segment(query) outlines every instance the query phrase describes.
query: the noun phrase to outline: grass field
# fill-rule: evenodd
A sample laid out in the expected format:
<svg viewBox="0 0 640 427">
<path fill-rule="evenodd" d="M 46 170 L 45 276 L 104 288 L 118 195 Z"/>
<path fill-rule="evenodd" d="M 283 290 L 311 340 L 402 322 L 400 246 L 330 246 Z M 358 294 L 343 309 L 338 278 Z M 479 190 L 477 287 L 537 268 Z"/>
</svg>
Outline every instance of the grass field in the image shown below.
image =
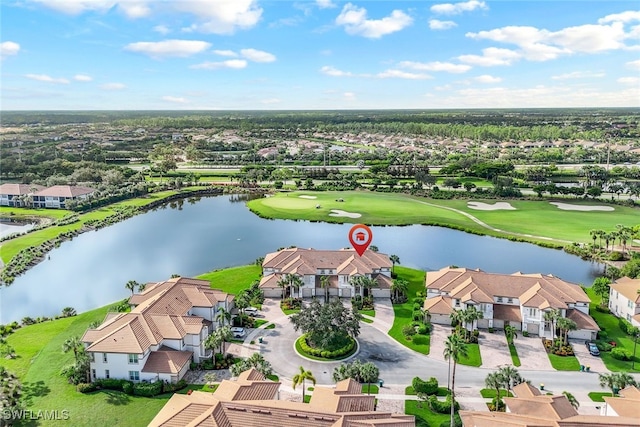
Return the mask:
<svg viewBox="0 0 640 427">
<path fill-rule="evenodd" d="M 517 350 L 514 344 L 509 344 L 509 349 L 512 360 L 514 366 L 517 367 L 521 366 L 521 362 L 517 353 Z"/>
<path fill-rule="evenodd" d="M 496 390 L 494 389 L 485 389 L 480 389 L 480 393 L 483 398 L 490 398 L 492 399 L 496 397 Z M 507 397 L 507 393 L 509 397 L 513 397 L 513 394 L 504 389 L 500 389 L 500 397 Z"/>
<path fill-rule="evenodd" d="M 414 400 L 405 400 L 405 414 L 410 415 L 414 415 L 416 418 L 416 427 L 423 427 L 440 426 L 442 423 L 449 422 L 451 417 L 447 414 L 441 414 L 433 412 L 426 403 L 422 403 Z"/>
<path fill-rule="evenodd" d="M 323 192 L 300 191 L 288 193 L 279 193 L 274 196 L 248 202 L 249 209 L 261 216 L 269 218 L 310 220 L 317 221 L 396 225 L 413 224 L 441 225 L 499 237 L 514 237 L 513 233 L 531 236 L 514 236 L 533 242 L 547 242 L 551 239 L 574 242 L 591 242 L 589 231 L 593 229 L 614 230 L 616 224 L 635 225 L 639 223 L 640 209 L 613 205 L 615 212 L 591 211 L 563 211 L 546 201 L 509 201 L 516 210 L 481 211 L 469 208 L 466 200 L 436 200 L 414 197 L 402 194 L 369 192 L 365 191 Z M 337 217 L 328 216 L 334 209 L 361 214 L 360 218 Z M 562 202 L 580 205 L 599 205 L 598 201 L 567 200 Z M 463 214 L 471 215 L 491 227 L 502 231 L 493 230 L 482 226 Z M 494 204 L 496 200 L 487 200 L 487 204 Z M 315 197 L 315 199 L 303 198 L 299 196 Z"/>
<path fill-rule="evenodd" d="M 592 392 L 588 393 L 589 398 L 594 402 L 604 402 L 603 396 L 604 397 L 612 397 L 612 396 L 611 392 Z"/>
<path fill-rule="evenodd" d="M 429 354 L 430 346 L 429 336 L 425 336 L 427 339 L 425 344 L 417 344 L 413 341 L 406 340 L 402 332 L 402 327 L 412 321 L 413 305 L 413 300 L 416 296 L 416 292 L 424 290 L 425 278 L 426 272 L 395 265 L 395 271 L 400 279 L 404 279 L 409 282 L 408 293 L 408 301 L 402 304 L 393 304 L 394 314 L 394 322 L 388 334 L 398 342 L 411 349 L 424 354 Z"/>
<path fill-rule="evenodd" d="M 464 365 L 478 367 L 482 365 L 482 361 L 479 344 L 475 343 L 470 343 L 465 346 L 467 346 L 468 356 L 460 358 L 459 364 Z"/>
<path fill-rule="evenodd" d="M 575 356 L 560 356 L 550 353 L 548 355 L 550 361 L 553 368 L 560 371 L 580 371 L 580 364 Z"/>
<path fill-rule="evenodd" d="M 591 300 L 589 313 L 593 318 L 601 329 L 607 333 L 607 341 L 615 341 L 618 347 L 623 348 L 630 351 L 633 355 L 634 343 L 630 336 L 623 332 L 618 325 L 618 318 L 612 314 L 599 312 L 594 308 L 601 302 L 601 298 L 593 292 L 592 288 L 587 288 L 586 291 Z M 636 348 L 635 370 L 632 370 L 632 362 L 619 360 L 612 357 L 610 352 L 601 352 L 600 357 L 609 371 L 622 371 L 635 373 L 640 372 L 640 342 Z"/>
<path fill-rule="evenodd" d="M 60 375 L 61 368 L 73 361 L 73 353 L 62 354 L 62 344 L 69 337 L 82 336 L 91 322 L 104 320 L 109 306 L 82 313 L 76 316 L 37 324 L 21 328 L 7 338 L 8 343 L 14 348 L 18 356 L 16 359 L 2 360 L 2 365 L 19 377 L 22 383 L 28 409 L 36 410 L 68 410 L 70 419 L 66 421 L 42 421 L 36 425 L 56 425 L 61 424 L 77 426 L 138 426 L 148 424 L 172 395 L 166 394 L 151 398 L 131 396 L 115 391 L 102 391 L 86 394 L 80 393 Z M 203 274 L 200 278 L 212 280 L 215 287 L 233 293 L 249 286 L 259 267 L 251 265 Z"/>
</svg>

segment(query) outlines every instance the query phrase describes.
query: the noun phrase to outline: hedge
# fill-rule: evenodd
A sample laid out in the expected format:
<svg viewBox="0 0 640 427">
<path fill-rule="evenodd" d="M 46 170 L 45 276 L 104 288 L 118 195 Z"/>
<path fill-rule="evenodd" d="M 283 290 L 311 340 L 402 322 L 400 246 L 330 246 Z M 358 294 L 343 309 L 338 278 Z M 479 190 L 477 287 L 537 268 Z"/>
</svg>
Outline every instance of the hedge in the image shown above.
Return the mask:
<svg viewBox="0 0 640 427">
<path fill-rule="evenodd" d="M 320 357 L 330 359 L 334 359 L 345 355 L 351 352 L 354 348 L 356 344 L 355 340 L 351 339 L 349 343 L 341 348 L 331 351 L 312 347 L 308 345 L 306 338 L 306 333 L 300 337 L 299 341 L 300 347 L 302 351 L 308 354 L 316 357 Z"/>
<path fill-rule="evenodd" d="M 162 393 L 163 382 L 159 381 L 147 383 L 137 383 L 133 385 L 133 394 L 138 396 L 151 397 L 155 396 Z"/>
<path fill-rule="evenodd" d="M 438 380 L 432 376 L 428 381 L 424 381 L 418 377 L 414 377 L 412 381 L 412 386 L 416 393 L 417 394 L 421 394 L 432 395 L 437 394 L 438 390 Z"/>
<path fill-rule="evenodd" d="M 625 349 L 616 347 L 612 349 L 610 353 L 613 358 L 620 360 L 624 360 L 626 361 L 631 360 L 631 352 Z"/>
<path fill-rule="evenodd" d="M 77 391 L 83 393 L 87 393 L 92 392 L 97 390 L 98 388 L 95 383 L 80 383 L 78 384 L 77 385 Z"/>
</svg>

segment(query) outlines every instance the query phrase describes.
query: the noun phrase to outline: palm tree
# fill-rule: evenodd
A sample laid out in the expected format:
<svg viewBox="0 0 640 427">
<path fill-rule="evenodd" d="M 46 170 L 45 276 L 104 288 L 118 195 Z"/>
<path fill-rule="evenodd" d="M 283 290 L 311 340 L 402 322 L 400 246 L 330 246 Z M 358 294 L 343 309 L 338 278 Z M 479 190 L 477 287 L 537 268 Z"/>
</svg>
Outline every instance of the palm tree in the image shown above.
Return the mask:
<svg viewBox="0 0 640 427">
<path fill-rule="evenodd" d="M 63 353 L 66 353 L 72 350 L 74 354 L 74 358 L 77 364 L 79 357 L 79 353 L 84 350 L 84 345 L 79 336 L 74 336 L 67 339 L 63 342 L 62 349 Z"/>
<path fill-rule="evenodd" d="M 213 363 L 215 360 L 215 355 L 216 349 L 220 348 L 221 342 L 221 338 L 219 334 L 213 333 L 207 337 L 204 343 L 204 345 L 205 349 L 209 349 L 212 350 L 212 355 L 211 359 Z"/>
<path fill-rule="evenodd" d="M 463 311 L 463 319 L 465 322 L 465 328 L 470 334 L 473 330 L 477 320 L 483 319 L 483 312 L 479 311 L 474 305 L 470 305 Z M 471 324 L 471 329 L 466 328 L 467 324 Z"/>
<path fill-rule="evenodd" d="M 457 310 L 453 309 L 450 315 L 451 323 L 455 327 L 458 331 L 463 321 L 463 313 L 461 310 Z"/>
<path fill-rule="evenodd" d="M 517 369 L 510 365 L 508 365 L 500 368 L 497 372 L 502 380 L 502 383 L 506 389 L 508 395 L 512 387 L 523 382 L 526 382 L 524 378 L 520 375 Z"/>
<path fill-rule="evenodd" d="M 457 364 L 462 357 L 468 357 L 468 351 L 467 346 L 463 339 L 458 334 L 453 334 L 449 336 L 445 342 L 445 347 L 443 353 L 445 360 L 454 360 L 451 381 L 451 416 L 450 427 L 454 427 L 455 423 L 454 415 L 455 405 L 455 373 Z"/>
<path fill-rule="evenodd" d="M 277 282 L 277 286 L 281 288 L 282 289 L 281 300 L 284 301 L 285 297 L 285 291 L 288 286 L 287 276 L 285 275 Z"/>
<path fill-rule="evenodd" d="M 598 236 L 598 230 L 593 229 L 589 231 L 590 235 L 593 240 L 593 246 L 595 252 L 595 248 L 596 240 Z"/>
<path fill-rule="evenodd" d="M 631 375 L 625 372 L 614 372 L 609 374 L 605 373 L 603 374 L 599 374 L 599 383 L 602 388 L 610 388 L 613 397 L 618 390 L 622 389 L 629 385 L 635 385 L 635 381 Z"/>
<path fill-rule="evenodd" d="M 324 290 L 324 302 L 327 303 L 329 299 L 329 297 L 330 277 L 325 275 L 322 275 L 320 279 L 321 288 Z"/>
<path fill-rule="evenodd" d="M 226 322 L 230 323 L 232 318 L 232 314 L 223 307 L 219 307 L 215 318 L 220 324 L 221 326 L 225 326 Z"/>
<path fill-rule="evenodd" d="M 134 280 L 130 280 L 125 284 L 125 288 L 131 291 L 132 297 L 136 289 L 140 285 Z"/>
<path fill-rule="evenodd" d="M 573 408 L 577 410 L 579 409 L 580 404 L 576 398 L 575 397 L 575 396 L 570 393 L 566 391 L 564 391 L 561 393 L 567 397 L 567 399 Z"/>
<path fill-rule="evenodd" d="M 316 380 L 311 371 L 305 370 L 303 366 L 299 366 L 300 372 L 293 376 L 293 387 L 294 391 L 297 385 L 302 384 L 302 391 L 303 403 L 305 400 L 305 391 L 306 387 L 305 384 L 305 380 L 311 380 L 315 387 Z"/>
<path fill-rule="evenodd" d="M 214 334 L 218 335 L 218 339 L 220 340 L 220 345 L 221 353 L 224 357 L 224 355 L 226 351 L 226 343 L 232 339 L 233 335 L 229 326 L 224 326 L 215 330 Z"/>
<path fill-rule="evenodd" d="M 569 331 L 576 330 L 578 325 L 572 320 L 564 317 L 560 317 L 557 322 L 557 325 L 560 330 L 560 337 L 565 346 L 568 344 L 568 335 Z"/>
<path fill-rule="evenodd" d="M 363 291 L 363 297 L 372 295 L 371 294 L 371 288 L 376 287 L 378 287 L 378 283 L 377 280 L 367 276 L 361 276 L 359 281 Z"/>
<path fill-rule="evenodd" d="M 392 264 L 392 274 L 394 271 L 396 263 L 397 264 L 401 264 L 399 256 L 394 254 L 395 255 L 390 255 L 389 259 L 391 260 Z"/>
<path fill-rule="evenodd" d="M 500 391 L 503 385 L 503 381 L 501 375 L 497 372 L 489 373 L 485 379 L 485 386 L 490 389 L 496 389 L 496 404 L 494 410 L 499 412 L 502 401 L 500 395 Z"/>
<path fill-rule="evenodd" d="M 378 367 L 372 362 L 366 362 L 360 366 L 360 373 L 359 371 L 361 381 L 367 383 L 367 394 L 370 394 L 370 387 L 371 383 L 376 381 L 378 379 L 380 372 Z"/>
<path fill-rule="evenodd" d="M 391 285 L 391 292 L 392 290 L 394 296 L 393 298 L 394 302 L 398 301 L 400 295 L 404 295 L 408 292 L 408 288 L 409 284 L 407 280 L 401 279 L 394 279 Z"/>
<path fill-rule="evenodd" d="M 517 336 L 516 328 L 510 325 L 506 325 L 504 328 L 505 335 L 508 343 L 509 345 L 513 344 L 513 339 L 518 337 Z"/>
<path fill-rule="evenodd" d="M 551 324 L 552 340 L 555 340 L 556 323 L 559 317 L 560 317 L 560 313 L 558 309 L 552 309 L 550 310 L 545 312 L 543 316 L 545 321 Z"/>
</svg>

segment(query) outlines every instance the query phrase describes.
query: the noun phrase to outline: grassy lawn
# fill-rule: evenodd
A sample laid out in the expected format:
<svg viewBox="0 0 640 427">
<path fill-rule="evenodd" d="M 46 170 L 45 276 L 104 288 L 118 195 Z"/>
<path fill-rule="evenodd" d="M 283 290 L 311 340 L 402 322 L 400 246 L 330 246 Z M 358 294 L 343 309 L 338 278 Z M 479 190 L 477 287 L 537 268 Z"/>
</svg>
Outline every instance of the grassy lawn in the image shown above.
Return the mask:
<svg viewBox="0 0 640 427">
<path fill-rule="evenodd" d="M 197 278 L 208 280 L 213 288 L 224 290 L 229 293 L 236 294 L 240 291 L 249 287 L 255 280 L 260 280 L 262 273 L 261 267 L 257 265 L 247 265 L 245 266 L 235 267 L 212 271 L 201 275 Z"/>
<path fill-rule="evenodd" d="M 0 217 L 44 217 L 54 219 L 59 219 L 74 212 L 62 209 L 45 209 L 37 208 L 39 209 L 18 208 L 2 206 L 0 209 Z"/>
<path fill-rule="evenodd" d="M 416 418 L 416 427 L 423 427 L 440 426 L 442 423 L 450 421 L 450 414 L 441 414 L 433 412 L 426 403 L 422 403 L 414 400 L 405 400 L 405 414 L 410 415 L 414 415 Z"/>
<path fill-rule="evenodd" d="M 492 399 L 496 397 L 496 390 L 494 389 L 485 389 L 480 389 L 480 393 L 483 398 L 488 398 Z M 513 397 L 513 394 L 504 389 L 500 389 L 500 397 L 507 397 L 507 393 L 508 393 L 508 397 Z"/>
<path fill-rule="evenodd" d="M 638 209 L 610 204 L 616 210 L 611 212 L 595 211 L 563 211 L 546 201 L 524 201 L 514 200 L 509 202 L 516 210 L 481 211 L 469 208 L 466 200 L 436 200 L 420 198 L 401 194 L 379 193 L 362 191 L 324 192 L 299 191 L 290 193 L 281 193 L 272 197 L 250 201 L 248 205 L 251 210 L 263 217 L 283 219 L 299 219 L 332 222 L 352 222 L 356 223 L 398 225 L 403 224 L 421 224 L 440 225 L 466 229 L 479 233 L 508 238 L 509 234 L 492 231 L 477 224 L 468 217 L 446 208 L 458 209 L 471 215 L 493 227 L 510 232 L 526 234 L 570 241 L 590 242 L 589 230 L 594 229 L 614 230 L 617 223 L 632 226 L 638 223 Z M 329 217 L 332 208 L 361 214 L 361 218 Z M 563 198 L 562 203 L 581 205 L 600 205 L 599 201 L 568 200 Z M 313 196 L 317 199 L 300 198 L 301 195 Z M 489 200 L 485 203 L 494 204 L 496 200 Z M 541 240 L 525 238 L 530 241 L 540 242 Z M 340 197 L 345 202 L 337 202 Z M 322 206 L 316 210 L 316 205 Z"/>
<path fill-rule="evenodd" d="M 437 396 L 444 397 L 450 394 L 450 390 L 445 387 L 438 387 L 438 390 L 436 394 Z M 405 387 L 405 395 L 417 395 L 412 385 Z"/>
<path fill-rule="evenodd" d="M 372 319 L 364 318 L 364 316 L 361 320 L 362 322 L 371 324 L 371 323 L 375 322 Z"/>
<path fill-rule="evenodd" d="M 579 371 L 580 365 L 576 357 L 574 356 L 560 356 L 550 353 L 548 355 L 550 361 L 553 368 L 560 371 Z"/>
<path fill-rule="evenodd" d="M 375 317 L 375 310 L 360 310 L 359 312 L 362 314 L 372 317 Z"/>
<path fill-rule="evenodd" d="M 75 386 L 68 384 L 65 378 L 60 375 L 61 368 L 73 362 L 73 353 L 62 354 L 62 344 L 68 337 L 81 336 L 91 322 L 104 320 L 109 305 L 71 317 L 37 324 L 21 328 L 7 338 L 8 343 L 15 348 L 18 358 L 10 360 L 2 360 L 2 365 L 19 377 L 23 385 L 27 408 L 33 410 L 68 410 L 70 419 L 65 424 L 76 426 L 104 426 L 108 425 L 127 426 L 138 426 L 148 424 L 172 395 L 170 393 L 151 398 L 130 396 L 120 392 L 107 390 L 84 394 L 77 392 Z M 232 269 L 229 277 L 235 277 L 242 283 L 236 283 L 228 280 L 223 283 L 215 282 L 218 287 L 229 292 L 235 292 L 249 285 L 250 281 L 244 281 L 245 275 L 236 274 L 238 269 Z M 208 387 L 201 385 L 191 385 L 181 391 L 186 393 L 189 388 L 202 390 Z M 55 421 L 42 421 L 37 425 L 53 425 Z M 216 272 L 224 277 L 224 271 Z M 248 270 L 256 266 L 246 266 Z"/>
<path fill-rule="evenodd" d="M 362 384 L 362 393 L 367 394 L 378 394 L 379 392 L 379 386 L 373 383 L 368 386 L 367 384 Z"/>
<path fill-rule="evenodd" d="M 634 341 L 618 327 L 618 318 L 612 314 L 599 312 L 595 308 L 601 301 L 600 297 L 596 295 L 590 287 L 586 291 L 591 300 L 590 309 L 590 314 L 600 327 L 602 331 L 606 331 L 607 335 L 607 341 L 616 341 L 617 347 L 626 349 L 633 355 Z M 640 372 L 640 344 L 636 350 L 635 366 L 635 370 L 631 369 L 632 365 L 632 361 L 623 361 L 613 358 L 610 352 L 601 352 L 600 357 L 610 371 L 615 371 Z"/>
<path fill-rule="evenodd" d="M 482 365 L 482 361 L 479 344 L 475 343 L 467 344 L 468 357 L 461 357 L 460 359 L 459 364 L 464 365 L 478 367 Z"/>
<path fill-rule="evenodd" d="M 416 292 L 425 290 L 425 272 L 396 265 L 395 270 L 399 278 L 409 281 L 408 294 L 408 301 L 402 304 L 394 304 L 394 322 L 388 334 L 397 341 L 411 349 L 424 354 L 429 354 L 430 346 L 430 342 L 423 344 L 417 344 L 412 341 L 407 341 L 402 333 L 402 327 L 412 321 L 413 303 L 412 299 L 416 297 Z"/>
<path fill-rule="evenodd" d="M 589 398 L 594 402 L 604 402 L 603 396 L 604 397 L 612 397 L 612 396 L 611 392 L 592 392 L 588 393 Z"/>
<path fill-rule="evenodd" d="M 517 367 L 521 366 L 521 363 L 519 357 L 517 353 L 517 350 L 514 344 L 509 344 L 509 349 L 512 360 L 514 366 Z"/>
</svg>

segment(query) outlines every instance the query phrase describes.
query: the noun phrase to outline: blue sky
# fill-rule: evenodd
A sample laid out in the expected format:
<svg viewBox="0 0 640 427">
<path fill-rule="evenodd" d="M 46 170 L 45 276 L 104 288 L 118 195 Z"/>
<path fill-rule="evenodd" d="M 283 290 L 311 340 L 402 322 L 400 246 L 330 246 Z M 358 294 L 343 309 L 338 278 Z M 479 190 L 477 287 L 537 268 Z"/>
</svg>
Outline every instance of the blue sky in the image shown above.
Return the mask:
<svg viewBox="0 0 640 427">
<path fill-rule="evenodd" d="M 617 107 L 640 106 L 640 8 L 637 1 L 469 1 L 448 3 L 432 1 L 317 1 L 197 0 L 1 0 L 1 110 L 90 109 L 386 109 L 570 107 Z"/>
</svg>

